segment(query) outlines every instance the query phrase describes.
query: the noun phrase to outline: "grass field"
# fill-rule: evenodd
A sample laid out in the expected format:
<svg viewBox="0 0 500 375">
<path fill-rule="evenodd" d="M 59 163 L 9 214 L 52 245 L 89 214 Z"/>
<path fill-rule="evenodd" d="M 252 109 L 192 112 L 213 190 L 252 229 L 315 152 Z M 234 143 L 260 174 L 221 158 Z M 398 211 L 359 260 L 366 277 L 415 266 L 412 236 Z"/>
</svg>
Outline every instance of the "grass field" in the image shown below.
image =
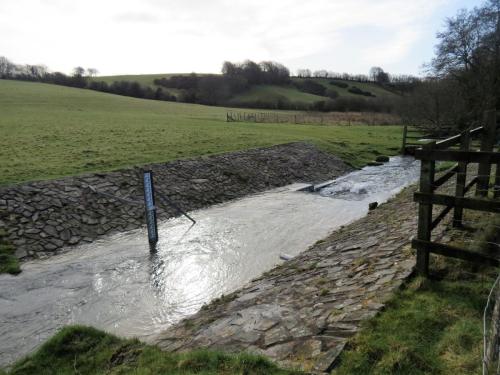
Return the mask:
<svg viewBox="0 0 500 375">
<path fill-rule="evenodd" d="M 129 166 L 265 146 L 296 141 L 306 141 L 314 143 L 323 149 L 338 155 L 351 164 L 359 167 L 372 160 L 377 154 L 395 154 L 400 146 L 402 129 L 396 126 L 357 126 L 347 127 L 275 124 L 225 123 L 225 108 L 137 99 L 92 91 L 39 83 L 0 80 L 0 165 L 0 185 L 26 181 L 53 178 L 87 172 L 106 171 Z"/>
</svg>

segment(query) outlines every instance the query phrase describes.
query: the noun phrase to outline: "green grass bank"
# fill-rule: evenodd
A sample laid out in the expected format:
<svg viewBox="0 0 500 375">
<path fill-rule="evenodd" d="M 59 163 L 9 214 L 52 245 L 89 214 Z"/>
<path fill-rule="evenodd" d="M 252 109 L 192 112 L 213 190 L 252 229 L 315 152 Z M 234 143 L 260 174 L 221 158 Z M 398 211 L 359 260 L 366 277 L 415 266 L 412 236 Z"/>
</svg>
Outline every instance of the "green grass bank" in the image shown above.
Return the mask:
<svg viewBox="0 0 500 375">
<path fill-rule="evenodd" d="M 219 352 L 207 351 L 198 351 L 181 354 L 173 354 L 162 352 L 156 347 L 143 344 L 136 340 L 124 340 L 90 327 L 78 326 L 70 326 L 63 329 L 43 345 L 36 353 L 18 362 L 7 372 L 0 370 L 0 375 L 70 375 L 77 374 L 81 375 L 102 374 L 116 375 L 120 374 L 151 375 L 159 374 L 182 375 L 200 374 L 205 375 L 287 375 L 300 374 L 293 371 L 281 369 L 265 358 L 244 353 L 233 355 Z"/>
</svg>

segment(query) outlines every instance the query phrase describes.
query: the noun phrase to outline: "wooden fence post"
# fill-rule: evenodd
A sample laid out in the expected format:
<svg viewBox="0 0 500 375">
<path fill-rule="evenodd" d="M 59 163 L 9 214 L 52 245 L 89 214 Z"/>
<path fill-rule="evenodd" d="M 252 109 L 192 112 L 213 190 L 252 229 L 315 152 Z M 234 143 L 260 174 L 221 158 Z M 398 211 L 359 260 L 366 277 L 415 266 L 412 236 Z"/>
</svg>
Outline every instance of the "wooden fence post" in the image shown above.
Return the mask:
<svg viewBox="0 0 500 375">
<path fill-rule="evenodd" d="M 498 163 L 496 164 L 495 175 L 494 198 L 496 198 L 500 197 L 500 163 Z M 500 150 L 497 150 L 497 152 L 500 152 Z"/>
<path fill-rule="evenodd" d="M 465 188 L 467 181 L 467 162 L 459 162 L 458 167 L 456 180 L 456 184 L 455 197 L 464 197 L 465 193 Z M 468 151 L 470 146 L 470 133 L 468 130 L 461 133 L 461 142 L 460 151 Z M 463 208 L 461 207 L 454 207 L 454 213 L 453 226 L 458 227 L 462 226 Z"/>
<path fill-rule="evenodd" d="M 430 241 L 432 228 L 432 211 L 433 207 L 432 203 L 419 203 L 418 214 L 418 225 L 417 240 Z M 423 193 L 431 194 L 433 192 L 433 188 L 435 173 L 435 160 L 422 160 L 421 163 L 420 182 L 419 191 Z M 418 273 L 424 275 L 428 275 L 429 257 L 429 249 L 421 248 L 417 248 L 417 256 L 416 265 Z M 423 146 L 422 149 L 426 151 L 431 151 L 436 142 L 432 142 Z"/>
<path fill-rule="evenodd" d="M 496 111 L 491 110 L 485 112 L 483 130 L 481 141 L 480 151 L 493 151 L 493 148 L 496 136 Z M 476 190 L 476 196 L 481 196 L 486 197 L 488 194 L 489 186 L 490 182 L 491 164 L 487 163 L 480 163 L 478 169 L 478 180 Z"/>
<path fill-rule="evenodd" d="M 402 147 L 400 152 L 404 155 L 406 154 L 406 146 L 407 130 L 407 126 L 405 123 L 403 130 Z"/>
</svg>

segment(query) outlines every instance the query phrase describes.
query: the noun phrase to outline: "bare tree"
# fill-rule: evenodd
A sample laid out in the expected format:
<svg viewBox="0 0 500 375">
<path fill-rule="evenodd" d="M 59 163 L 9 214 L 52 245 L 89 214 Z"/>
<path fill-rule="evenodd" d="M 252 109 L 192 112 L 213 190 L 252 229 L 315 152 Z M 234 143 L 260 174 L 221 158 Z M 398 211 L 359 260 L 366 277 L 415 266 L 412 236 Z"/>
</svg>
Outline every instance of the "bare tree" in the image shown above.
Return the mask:
<svg viewBox="0 0 500 375">
<path fill-rule="evenodd" d="M 399 111 L 401 116 L 405 122 L 425 130 L 426 132 L 434 134 L 444 134 L 451 129 L 459 127 L 462 130 L 468 126 L 467 120 L 468 116 L 463 96 L 460 93 L 457 81 L 453 79 L 441 79 L 435 78 L 418 83 L 411 96 L 404 98 L 399 107 Z"/>
<path fill-rule="evenodd" d="M 15 65 L 9 60 L 5 57 L 4 56 L 0 56 L 0 78 L 11 78 L 15 70 Z"/>
<path fill-rule="evenodd" d="M 327 78 L 328 76 L 328 72 L 325 70 L 318 70 L 313 73 L 313 75 L 314 77 L 319 78 Z"/>
<path fill-rule="evenodd" d="M 98 74 L 98 70 L 95 68 L 87 68 L 87 76 L 91 78 L 94 77 Z"/>
<path fill-rule="evenodd" d="M 303 78 L 310 78 L 311 76 L 311 71 L 308 69 L 298 69 L 297 72 L 297 76 Z"/>
<path fill-rule="evenodd" d="M 73 76 L 76 77 L 83 77 L 85 73 L 85 69 L 83 67 L 79 66 L 73 69 Z"/>
<path fill-rule="evenodd" d="M 445 29 L 437 34 L 439 42 L 436 48 L 436 55 L 431 64 L 432 73 L 439 77 L 446 77 L 455 79 L 459 84 L 459 88 L 466 100 L 466 104 L 470 112 L 471 119 L 481 118 L 483 110 L 496 107 L 500 109 L 500 0 L 490 0 L 482 7 L 469 10 L 461 10 L 456 16 L 447 19 Z"/>
<path fill-rule="evenodd" d="M 382 84 L 388 83 L 390 81 L 390 77 L 388 73 L 384 71 L 381 67 L 372 67 L 369 72 L 369 77 L 375 82 Z"/>
</svg>

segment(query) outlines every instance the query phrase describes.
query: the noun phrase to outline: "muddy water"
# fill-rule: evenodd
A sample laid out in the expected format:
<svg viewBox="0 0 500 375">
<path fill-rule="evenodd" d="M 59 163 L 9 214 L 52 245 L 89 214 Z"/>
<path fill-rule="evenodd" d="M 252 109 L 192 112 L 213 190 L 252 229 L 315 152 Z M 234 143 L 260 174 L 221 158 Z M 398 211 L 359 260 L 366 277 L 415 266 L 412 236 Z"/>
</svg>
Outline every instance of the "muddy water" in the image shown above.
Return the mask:
<svg viewBox="0 0 500 375">
<path fill-rule="evenodd" d="M 296 255 L 337 228 L 366 215 L 369 201 L 383 202 L 417 178 L 419 165 L 411 159 L 396 157 L 381 167 L 368 167 L 342 177 L 315 193 L 297 191 L 305 185 L 295 184 L 191 213 L 198 223 L 194 226 L 184 218 L 172 219 L 159 224 L 160 239 L 155 253 L 151 255 L 144 230 L 138 230 L 111 237 L 48 259 L 29 262 L 23 265 L 23 271 L 19 276 L 0 275 L 0 365 L 5 365 L 32 351 L 62 326 L 75 323 L 91 325 L 119 335 L 147 339 L 180 319 L 197 311 L 203 304 L 220 295 L 234 290 L 256 276 L 280 263 L 279 254 Z"/>
</svg>

